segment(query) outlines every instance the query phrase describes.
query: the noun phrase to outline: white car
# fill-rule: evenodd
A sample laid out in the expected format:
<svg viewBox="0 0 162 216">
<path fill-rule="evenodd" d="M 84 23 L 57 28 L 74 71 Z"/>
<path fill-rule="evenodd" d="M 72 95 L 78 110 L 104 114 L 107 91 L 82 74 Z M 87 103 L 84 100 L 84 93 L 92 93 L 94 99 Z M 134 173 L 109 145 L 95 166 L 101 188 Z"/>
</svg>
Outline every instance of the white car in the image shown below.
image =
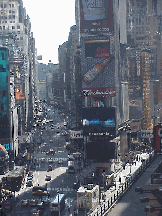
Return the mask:
<svg viewBox="0 0 162 216">
<path fill-rule="evenodd" d="M 53 163 L 53 159 L 51 158 L 49 158 L 48 161 L 48 163 Z"/>
</svg>

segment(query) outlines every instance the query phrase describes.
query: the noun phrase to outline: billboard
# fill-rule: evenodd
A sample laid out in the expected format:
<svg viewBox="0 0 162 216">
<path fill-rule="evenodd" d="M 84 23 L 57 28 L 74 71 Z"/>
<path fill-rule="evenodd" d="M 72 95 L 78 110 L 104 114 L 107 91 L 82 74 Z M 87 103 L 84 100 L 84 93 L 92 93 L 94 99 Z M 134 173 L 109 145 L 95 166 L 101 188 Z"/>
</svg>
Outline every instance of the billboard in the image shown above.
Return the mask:
<svg viewBox="0 0 162 216">
<path fill-rule="evenodd" d="M 111 159 L 115 159 L 116 148 L 116 144 L 114 142 L 110 142 L 105 140 L 104 141 L 100 140 L 100 141 L 97 140 L 86 144 L 86 147 L 87 159 L 91 159 L 96 161 L 94 162 L 107 162 Z"/>
<path fill-rule="evenodd" d="M 25 97 L 24 97 L 22 84 L 15 84 L 15 99 L 22 100 L 24 100 Z"/>
<path fill-rule="evenodd" d="M 87 36 L 85 37 L 81 37 L 81 51 L 80 55 L 82 82 L 82 97 L 113 97 L 116 95 L 115 80 L 115 69 L 114 48 L 114 42 L 113 37 L 105 36 L 95 37 L 91 36 Z"/>
<path fill-rule="evenodd" d="M 110 41 L 108 40 L 86 40 L 85 43 L 85 57 L 108 57 L 110 52 Z"/>
<path fill-rule="evenodd" d="M 10 83 L 9 79 L 8 60 L 8 51 L 7 49 L 2 47 L 1 49 L 0 47 L 0 140 L 1 144 L 11 143 L 10 142 L 10 104 L 9 106 L 10 102 L 9 100 L 10 98 Z"/>
<path fill-rule="evenodd" d="M 83 134 L 91 135 L 98 136 L 96 135 L 103 136 L 101 135 L 111 136 L 115 136 L 116 132 L 116 124 L 115 113 L 115 109 L 114 107 L 108 108 L 98 107 L 94 107 L 92 108 L 83 108 L 82 117 L 83 130 Z"/>
<path fill-rule="evenodd" d="M 113 32 L 114 28 L 113 13 L 113 1 L 111 0 L 80 0 L 80 33 L 96 33 L 100 32 L 105 33 Z"/>
</svg>

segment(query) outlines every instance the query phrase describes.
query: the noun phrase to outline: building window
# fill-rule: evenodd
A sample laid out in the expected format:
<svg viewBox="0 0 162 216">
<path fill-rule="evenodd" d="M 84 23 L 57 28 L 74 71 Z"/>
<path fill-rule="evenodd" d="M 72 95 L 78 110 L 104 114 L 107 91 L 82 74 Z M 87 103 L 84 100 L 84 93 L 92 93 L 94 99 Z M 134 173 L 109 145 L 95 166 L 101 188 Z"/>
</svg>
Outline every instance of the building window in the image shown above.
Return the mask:
<svg viewBox="0 0 162 216">
<path fill-rule="evenodd" d="M 11 7 L 11 4 L 9 4 L 9 7 Z"/>
<path fill-rule="evenodd" d="M 15 19 L 15 15 L 13 15 L 12 18 Z"/>
<path fill-rule="evenodd" d="M 15 29 L 15 26 L 12 26 L 12 29 Z"/>
<path fill-rule="evenodd" d="M 20 29 L 20 26 L 18 24 L 17 29 Z"/>
<path fill-rule="evenodd" d="M 9 13 L 11 13 L 11 10 L 9 10 Z"/>
<path fill-rule="evenodd" d="M 20 40 L 23 40 L 23 37 L 20 37 Z"/>
<path fill-rule="evenodd" d="M 3 4 L 1 4 L 1 8 L 3 8 Z"/>
<path fill-rule="evenodd" d="M 14 4 L 12 4 L 12 7 L 14 7 Z"/>
<path fill-rule="evenodd" d="M 11 19 L 11 15 L 9 15 L 9 19 Z"/>
<path fill-rule="evenodd" d="M 2 26 L 0 26 L 0 30 L 2 30 Z"/>
<path fill-rule="evenodd" d="M 3 26 L 3 30 L 5 30 L 5 26 Z"/>
<path fill-rule="evenodd" d="M 4 4 L 4 8 L 6 8 L 6 4 Z"/>
</svg>

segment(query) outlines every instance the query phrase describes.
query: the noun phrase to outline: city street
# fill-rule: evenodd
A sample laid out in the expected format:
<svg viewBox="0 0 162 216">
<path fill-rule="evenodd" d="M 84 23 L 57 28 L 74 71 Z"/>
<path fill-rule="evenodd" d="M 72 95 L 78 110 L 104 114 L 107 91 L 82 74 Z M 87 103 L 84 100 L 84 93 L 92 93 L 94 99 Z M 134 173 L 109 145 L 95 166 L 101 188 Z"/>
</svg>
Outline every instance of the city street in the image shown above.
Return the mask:
<svg viewBox="0 0 162 216">
<path fill-rule="evenodd" d="M 50 198 L 54 197 L 57 193 L 58 189 L 60 193 L 66 193 L 66 202 L 67 204 L 65 209 L 61 215 L 68 215 L 72 214 L 77 203 L 76 194 L 76 190 L 73 189 L 73 184 L 79 180 L 82 182 L 83 180 L 83 175 L 87 175 L 91 171 L 90 167 L 85 168 L 80 172 L 76 172 L 75 174 L 67 174 L 67 168 L 68 152 L 65 146 L 65 136 L 57 135 L 58 130 L 60 133 L 65 130 L 64 125 L 63 127 L 63 122 L 60 117 L 56 110 L 55 113 L 51 110 L 51 111 L 47 113 L 47 119 L 52 119 L 54 120 L 52 124 L 59 125 L 59 129 L 50 129 L 51 122 L 45 125 L 45 129 L 41 130 L 44 126 L 39 127 L 39 132 L 40 133 L 36 132 L 38 139 L 41 138 L 41 145 L 37 145 L 37 147 L 31 155 L 32 162 L 29 165 L 29 170 L 33 172 L 33 186 L 47 186 L 47 189 L 50 193 Z M 23 186 L 20 191 L 15 194 L 20 200 L 25 199 L 37 199 L 39 198 L 32 195 L 32 188 L 26 186 L 26 180 Z M 29 207 L 21 207 L 19 202 L 14 212 L 8 215 L 13 216 L 24 215 L 29 216 L 31 213 L 32 207 L 28 206 Z M 45 208 L 43 216 L 50 215 L 50 210 L 49 206 Z M 54 149 L 55 153 L 54 155 L 46 155 L 46 151 L 51 150 L 49 149 Z M 51 175 L 51 181 L 45 181 L 46 175 Z M 47 171 L 49 165 L 52 165 L 53 170 L 48 172 Z M 75 161 L 75 170 L 77 171 L 78 169 L 77 161 Z M 63 162 L 63 164 L 59 164 L 58 161 L 61 159 Z M 41 162 L 41 158 L 45 158 L 45 162 Z M 47 161 L 52 158 L 53 162 L 49 162 Z M 70 205 L 70 214 L 67 210 Z M 32 168 L 33 164 L 37 167 L 34 169 Z"/>
</svg>

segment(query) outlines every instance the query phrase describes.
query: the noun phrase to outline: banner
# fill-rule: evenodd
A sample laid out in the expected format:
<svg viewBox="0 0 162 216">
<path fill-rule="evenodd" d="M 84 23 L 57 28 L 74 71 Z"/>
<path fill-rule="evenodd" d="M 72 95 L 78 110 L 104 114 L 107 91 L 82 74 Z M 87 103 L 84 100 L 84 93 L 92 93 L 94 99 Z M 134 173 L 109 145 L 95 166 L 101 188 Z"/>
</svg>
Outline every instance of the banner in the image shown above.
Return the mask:
<svg viewBox="0 0 162 216">
<path fill-rule="evenodd" d="M 24 97 L 22 85 L 20 84 L 15 84 L 15 99 L 22 100 L 24 100 L 25 97 Z"/>
</svg>

